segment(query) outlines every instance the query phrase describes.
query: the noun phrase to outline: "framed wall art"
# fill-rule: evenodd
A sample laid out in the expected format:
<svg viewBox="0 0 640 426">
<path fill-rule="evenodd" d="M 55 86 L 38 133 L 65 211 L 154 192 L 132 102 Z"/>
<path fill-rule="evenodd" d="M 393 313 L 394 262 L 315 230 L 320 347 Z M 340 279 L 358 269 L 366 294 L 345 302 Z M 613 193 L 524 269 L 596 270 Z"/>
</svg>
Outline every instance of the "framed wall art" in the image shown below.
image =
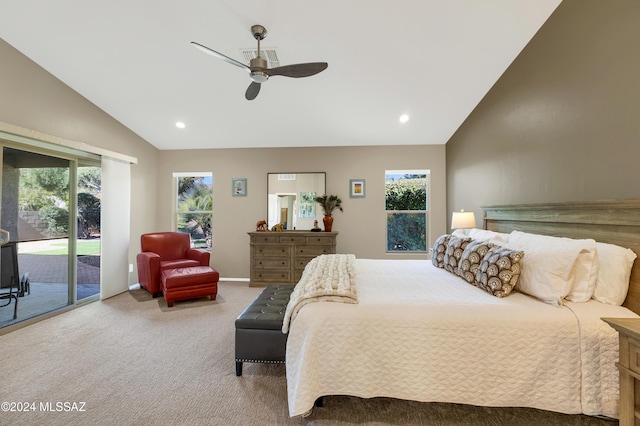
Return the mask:
<svg viewBox="0 0 640 426">
<path fill-rule="evenodd" d="M 247 179 L 245 178 L 232 178 L 232 195 L 235 196 L 246 196 L 247 194 Z"/>
<path fill-rule="evenodd" d="M 364 198 L 365 196 L 365 179 L 351 179 L 350 182 L 350 189 L 349 193 L 351 198 Z"/>
</svg>

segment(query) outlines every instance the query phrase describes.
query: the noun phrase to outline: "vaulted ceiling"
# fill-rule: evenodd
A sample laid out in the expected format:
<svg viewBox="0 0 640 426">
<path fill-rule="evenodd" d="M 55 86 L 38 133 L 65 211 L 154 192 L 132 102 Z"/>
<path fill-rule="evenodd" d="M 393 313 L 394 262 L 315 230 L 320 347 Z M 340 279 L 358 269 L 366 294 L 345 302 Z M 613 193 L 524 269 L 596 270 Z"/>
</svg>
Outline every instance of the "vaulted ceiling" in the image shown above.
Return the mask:
<svg viewBox="0 0 640 426">
<path fill-rule="evenodd" d="M 0 36 L 22 53 L 159 149 L 311 146 L 445 144 L 552 13 L 561 0 L 449 0 L 363 1 L 327 0 L 320 2 L 293 0 L 115 0 L 96 2 L 81 0 L 1 0 Z M 251 81 L 247 72 L 192 47 L 193 40 L 243 63 L 243 50 L 257 48 L 250 29 L 255 23 L 265 26 L 268 32 L 260 47 L 276 51 L 280 65 L 310 62 L 328 62 L 327 70 L 307 78 L 270 77 L 255 100 L 247 101 L 244 94 Z M 405 124 L 398 120 L 403 113 L 410 117 Z M 179 121 L 186 125 L 182 130 L 175 125 Z"/>
</svg>

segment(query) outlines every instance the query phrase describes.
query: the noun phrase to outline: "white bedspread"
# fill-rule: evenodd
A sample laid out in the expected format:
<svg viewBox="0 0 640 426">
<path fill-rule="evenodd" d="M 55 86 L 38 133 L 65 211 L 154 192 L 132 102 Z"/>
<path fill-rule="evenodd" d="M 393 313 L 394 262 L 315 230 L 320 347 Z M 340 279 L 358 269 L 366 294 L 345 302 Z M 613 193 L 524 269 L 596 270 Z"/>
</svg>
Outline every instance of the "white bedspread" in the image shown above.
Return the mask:
<svg viewBox="0 0 640 426">
<path fill-rule="evenodd" d="M 424 260 L 379 260 L 357 259 L 356 264 L 359 304 L 315 303 L 304 306 L 291 324 L 287 346 L 286 367 L 290 416 L 298 416 L 310 412 L 317 397 L 329 395 L 382 396 L 429 402 L 449 402 L 488 406 L 525 406 L 566 413 L 580 413 L 618 417 L 617 333 L 599 318 L 637 316 L 626 308 L 603 305 L 598 302 L 570 303 L 560 309 L 517 292 L 505 298 L 497 298 Z"/>
</svg>

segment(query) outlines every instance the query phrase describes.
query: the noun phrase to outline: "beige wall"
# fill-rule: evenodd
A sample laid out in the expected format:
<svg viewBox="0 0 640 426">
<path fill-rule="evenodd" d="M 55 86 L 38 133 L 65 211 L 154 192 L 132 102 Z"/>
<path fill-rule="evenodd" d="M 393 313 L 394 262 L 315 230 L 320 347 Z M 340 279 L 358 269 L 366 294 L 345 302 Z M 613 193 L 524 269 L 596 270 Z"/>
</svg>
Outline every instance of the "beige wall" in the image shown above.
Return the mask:
<svg viewBox="0 0 640 426">
<path fill-rule="evenodd" d="M 139 234 L 156 229 L 156 167 L 159 151 L 37 65 L 5 42 L 0 39 L 0 121 L 12 125 L 118 152 L 138 159 L 138 163 L 131 166 L 131 246 L 129 252 L 131 263 L 135 263 L 135 255 L 139 250 Z M 136 273 L 128 275 L 130 283 L 138 282 Z"/>
<path fill-rule="evenodd" d="M 640 197 L 640 53 L 640 3 L 636 0 L 565 0 L 446 145 L 448 212 L 461 209 L 474 210 L 478 218 L 479 206 L 497 204 L 575 201 Z"/>
<path fill-rule="evenodd" d="M 430 243 L 445 231 L 446 218 L 445 207 L 445 146 L 426 146 L 311 148 L 241 149 L 178 151 L 161 151 L 159 157 L 159 226 L 168 230 L 173 224 L 172 172 L 212 172 L 214 180 L 214 204 L 212 265 L 225 277 L 249 278 L 249 239 L 247 232 L 254 231 L 257 220 L 267 219 L 267 172 L 326 172 L 327 193 L 339 195 L 343 201 L 344 212 L 335 212 L 333 230 L 338 232 L 337 251 L 341 253 L 353 253 L 362 258 L 398 258 L 403 257 L 426 258 L 426 255 L 385 255 L 384 172 L 390 169 L 431 169 L 431 216 Z M 366 179 L 366 197 L 362 199 L 349 199 L 349 179 Z M 231 178 L 247 178 L 248 196 L 234 198 L 231 193 Z"/>
<path fill-rule="evenodd" d="M 135 264 L 135 256 L 139 250 L 139 234 L 172 229 L 173 223 L 172 172 L 211 171 L 214 177 L 214 248 L 212 263 L 224 277 L 245 278 L 249 276 L 249 253 L 247 232 L 255 230 L 255 222 L 266 218 L 267 200 L 267 172 L 282 172 L 323 171 L 327 173 L 327 192 L 342 196 L 345 213 L 336 213 L 334 229 L 340 232 L 337 251 L 370 258 L 403 257 L 399 255 L 385 256 L 384 171 L 388 169 L 431 169 L 431 201 L 430 243 L 445 230 L 446 217 L 445 194 L 445 146 L 431 146 L 324 148 L 244 149 L 181 151 L 159 151 L 116 121 L 4 42 L 0 40 L 0 55 L 3 65 L 0 69 L 0 121 L 55 136 L 85 143 L 136 157 L 139 162 L 131 167 L 131 244 L 129 252 L 130 263 Z M 350 199 L 348 195 L 349 178 L 366 179 L 366 199 Z M 231 179 L 235 177 L 246 177 L 248 181 L 248 197 L 231 197 Z M 129 278 L 129 284 L 137 282 L 136 268 Z"/>
</svg>

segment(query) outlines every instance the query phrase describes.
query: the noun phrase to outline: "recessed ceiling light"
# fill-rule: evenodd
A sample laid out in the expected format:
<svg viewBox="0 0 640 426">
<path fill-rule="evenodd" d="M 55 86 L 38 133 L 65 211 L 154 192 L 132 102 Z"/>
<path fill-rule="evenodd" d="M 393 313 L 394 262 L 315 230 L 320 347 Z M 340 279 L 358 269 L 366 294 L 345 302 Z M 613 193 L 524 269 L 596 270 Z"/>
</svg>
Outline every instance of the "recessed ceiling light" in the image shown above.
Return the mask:
<svg viewBox="0 0 640 426">
<path fill-rule="evenodd" d="M 184 122 L 179 121 L 175 123 L 176 127 L 180 128 L 181 129 L 185 128 L 186 126 Z"/>
<path fill-rule="evenodd" d="M 405 123 L 409 120 L 409 116 L 406 114 L 404 114 L 399 117 L 400 124 L 401 123 Z"/>
</svg>

